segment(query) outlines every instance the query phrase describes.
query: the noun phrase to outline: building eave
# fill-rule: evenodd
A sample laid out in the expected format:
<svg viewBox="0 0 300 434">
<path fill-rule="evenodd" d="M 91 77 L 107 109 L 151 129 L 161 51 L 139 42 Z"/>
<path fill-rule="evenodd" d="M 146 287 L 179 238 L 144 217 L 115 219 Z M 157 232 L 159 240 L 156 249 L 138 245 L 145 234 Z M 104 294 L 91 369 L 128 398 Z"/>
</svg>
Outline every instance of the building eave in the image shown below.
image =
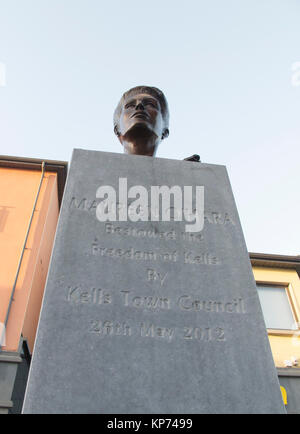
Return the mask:
<svg viewBox="0 0 300 434">
<path fill-rule="evenodd" d="M 40 171 L 43 161 L 45 164 L 45 170 L 49 172 L 53 172 L 57 173 L 58 193 L 59 206 L 60 206 L 64 190 L 67 175 L 68 167 L 68 162 L 62 161 L 29 158 L 9 156 L 0 156 L 0 167 L 7 167 L 20 169 L 31 170 L 36 170 Z"/>
<path fill-rule="evenodd" d="M 300 255 L 296 256 L 284 255 L 272 254 L 258 253 L 254 253 L 250 252 L 249 254 L 252 266 L 264 267 L 277 268 L 288 269 L 292 269 L 296 270 L 300 278 Z"/>
</svg>

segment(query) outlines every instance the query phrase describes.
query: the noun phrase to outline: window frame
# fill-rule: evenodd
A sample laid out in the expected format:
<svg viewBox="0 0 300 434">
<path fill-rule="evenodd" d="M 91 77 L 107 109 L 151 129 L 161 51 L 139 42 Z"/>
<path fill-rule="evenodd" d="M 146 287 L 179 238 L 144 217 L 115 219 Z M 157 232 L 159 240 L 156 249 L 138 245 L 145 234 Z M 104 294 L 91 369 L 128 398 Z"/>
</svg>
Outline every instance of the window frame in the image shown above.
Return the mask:
<svg viewBox="0 0 300 434">
<path fill-rule="evenodd" d="M 279 329 L 267 328 L 267 332 L 271 335 L 284 336 L 293 336 L 300 328 L 300 312 L 298 307 L 297 302 L 291 282 L 268 281 L 256 280 L 256 286 L 268 286 L 279 287 L 284 288 L 287 296 L 288 302 L 290 306 L 292 315 L 297 328 L 293 329 Z M 258 287 L 257 290 L 258 292 Z"/>
</svg>

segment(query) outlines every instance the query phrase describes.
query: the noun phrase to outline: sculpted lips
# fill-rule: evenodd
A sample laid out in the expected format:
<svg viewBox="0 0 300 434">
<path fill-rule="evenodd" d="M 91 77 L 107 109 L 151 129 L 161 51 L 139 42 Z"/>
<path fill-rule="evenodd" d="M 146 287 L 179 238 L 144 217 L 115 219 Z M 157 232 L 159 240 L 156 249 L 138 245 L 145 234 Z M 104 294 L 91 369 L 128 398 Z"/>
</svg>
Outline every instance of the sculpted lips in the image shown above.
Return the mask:
<svg viewBox="0 0 300 434">
<path fill-rule="evenodd" d="M 137 112 L 135 113 L 130 117 L 133 118 L 135 117 L 147 120 L 149 119 L 149 115 L 145 112 Z"/>
</svg>

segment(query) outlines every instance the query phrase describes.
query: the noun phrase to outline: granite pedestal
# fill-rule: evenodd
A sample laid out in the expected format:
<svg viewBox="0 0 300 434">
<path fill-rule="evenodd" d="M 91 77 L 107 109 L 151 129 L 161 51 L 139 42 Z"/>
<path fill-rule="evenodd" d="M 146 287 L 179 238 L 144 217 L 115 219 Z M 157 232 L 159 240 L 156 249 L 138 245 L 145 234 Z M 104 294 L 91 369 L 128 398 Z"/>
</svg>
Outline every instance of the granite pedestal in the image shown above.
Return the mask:
<svg viewBox="0 0 300 434">
<path fill-rule="evenodd" d="M 186 414 L 201 413 L 285 413 L 284 407 L 250 263 L 227 172 L 224 166 L 156 158 L 79 150 L 74 150 L 62 205 L 41 314 L 23 410 L 24 413 Z M 127 187 L 144 186 L 150 194 L 151 186 L 188 186 L 204 186 L 204 229 L 199 232 L 186 232 L 187 221 L 178 221 L 171 203 L 171 221 L 98 221 L 97 212 L 102 201 L 96 194 L 100 186 L 113 186 L 117 194 L 117 205 L 123 203 L 118 196 L 120 178 L 127 181 Z M 132 204 L 135 190 L 131 190 L 128 206 Z"/>
</svg>

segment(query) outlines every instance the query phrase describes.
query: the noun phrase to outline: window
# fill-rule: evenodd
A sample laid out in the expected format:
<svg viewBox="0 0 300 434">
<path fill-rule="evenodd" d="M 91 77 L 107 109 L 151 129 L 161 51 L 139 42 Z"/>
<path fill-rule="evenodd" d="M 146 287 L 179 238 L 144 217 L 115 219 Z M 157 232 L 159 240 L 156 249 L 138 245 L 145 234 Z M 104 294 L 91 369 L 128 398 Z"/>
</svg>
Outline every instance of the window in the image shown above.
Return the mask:
<svg viewBox="0 0 300 434">
<path fill-rule="evenodd" d="M 265 285 L 258 284 L 257 287 L 259 297 L 267 329 L 297 330 L 297 321 L 293 313 L 293 310 L 290 301 L 288 291 L 285 286 Z"/>
</svg>

